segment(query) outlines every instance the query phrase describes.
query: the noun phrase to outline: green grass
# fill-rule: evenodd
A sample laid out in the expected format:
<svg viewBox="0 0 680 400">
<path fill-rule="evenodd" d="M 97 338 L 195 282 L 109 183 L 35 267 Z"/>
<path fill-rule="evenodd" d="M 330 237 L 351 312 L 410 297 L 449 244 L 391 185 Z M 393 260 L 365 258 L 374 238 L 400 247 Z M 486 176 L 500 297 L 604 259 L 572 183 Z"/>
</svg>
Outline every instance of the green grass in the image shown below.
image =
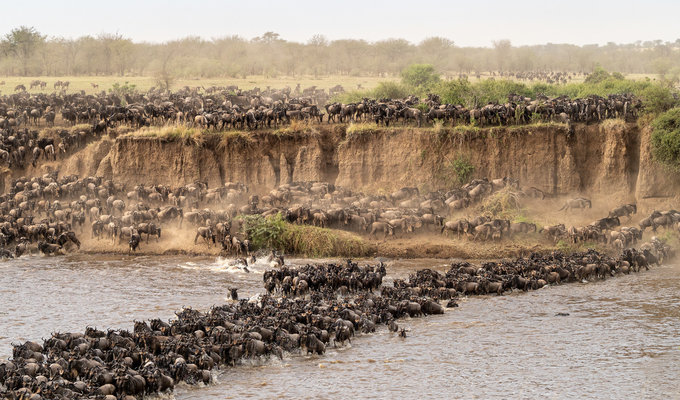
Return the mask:
<svg viewBox="0 0 680 400">
<path fill-rule="evenodd" d="M 516 131 L 529 129 L 534 128 L 549 128 L 566 129 L 568 124 L 551 121 L 547 122 L 533 122 L 529 124 L 525 125 L 510 125 L 506 127 L 507 131 Z"/>
<path fill-rule="evenodd" d="M 312 133 L 315 123 L 311 121 L 291 120 L 290 124 L 284 126 L 273 131 L 273 134 L 281 136 L 290 136 L 295 134 L 306 133 Z"/>
<path fill-rule="evenodd" d="M 626 123 L 623 119 L 617 118 L 615 119 L 609 119 L 602 121 L 599 125 L 600 130 L 603 131 L 618 130 L 625 129 Z"/>
</svg>

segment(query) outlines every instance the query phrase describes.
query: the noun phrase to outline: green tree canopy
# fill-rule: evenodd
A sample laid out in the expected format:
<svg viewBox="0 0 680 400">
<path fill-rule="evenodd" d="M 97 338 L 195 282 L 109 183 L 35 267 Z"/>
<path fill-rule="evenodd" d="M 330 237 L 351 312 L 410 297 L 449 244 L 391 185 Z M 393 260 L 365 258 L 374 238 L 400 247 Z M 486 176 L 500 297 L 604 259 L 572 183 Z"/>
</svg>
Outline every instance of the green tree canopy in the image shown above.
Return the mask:
<svg viewBox="0 0 680 400">
<path fill-rule="evenodd" d="M 585 78 L 585 83 L 595 84 L 600 83 L 610 78 L 612 76 L 605 69 L 600 66 L 596 66 L 593 72 Z"/>
<path fill-rule="evenodd" d="M 676 170 L 680 170 L 680 108 L 673 108 L 657 117 L 652 123 L 653 132 L 652 133 L 652 143 L 653 153 L 656 160 Z"/>
<path fill-rule="evenodd" d="M 401 72 L 402 83 L 410 87 L 421 90 L 427 90 L 433 87 L 441 81 L 440 75 L 436 71 L 433 65 L 429 64 L 412 64 Z"/>
</svg>

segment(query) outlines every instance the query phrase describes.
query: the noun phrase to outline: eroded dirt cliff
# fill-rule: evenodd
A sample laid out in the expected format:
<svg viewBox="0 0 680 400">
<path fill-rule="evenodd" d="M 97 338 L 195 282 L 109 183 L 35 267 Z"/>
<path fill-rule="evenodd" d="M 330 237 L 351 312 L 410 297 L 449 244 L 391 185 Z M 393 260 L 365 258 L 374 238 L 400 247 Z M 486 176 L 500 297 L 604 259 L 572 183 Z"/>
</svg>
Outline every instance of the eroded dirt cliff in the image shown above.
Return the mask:
<svg viewBox="0 0 680 400">
<path fill-rule="evenodd" d="M 457 129 L 409 128 L 349 129 L 345 126 L 315 126 L 300 133 L 233 133 L 209 135 L 200 144 L 189 140 L 126 136 L 94 142 L 64 160 L 49 162 L 28 170 L 6 175 L 5 181 L 22 174 L 34 175 L 57 169 L 63 174 L 96 175 L 133 185 L 139 183 L 177 186 L 200 180 L 214 187 L 226 182 L 243 182 L 256 192 L 265 192 L 279 184 L 294 181 L 324 181 L 366 192 L 388 192 L 403 186 L 417 186 L 425 190 L 449 187 L 457 180 L 455 160 L 463 160 L 475 167 L 472 177 L 494 177 L 511 176 L 519 179 L 522 186 L 534 186 L 550 194 L 605 193 L 625 199 L 673 198 L 680 188 L 680 177 L 667 171 L 652 160 L 648 128 L 640 129 L 637 124 L 608 121 L 599 125 L 551 125 L 463 130 Z"/>
</svg>

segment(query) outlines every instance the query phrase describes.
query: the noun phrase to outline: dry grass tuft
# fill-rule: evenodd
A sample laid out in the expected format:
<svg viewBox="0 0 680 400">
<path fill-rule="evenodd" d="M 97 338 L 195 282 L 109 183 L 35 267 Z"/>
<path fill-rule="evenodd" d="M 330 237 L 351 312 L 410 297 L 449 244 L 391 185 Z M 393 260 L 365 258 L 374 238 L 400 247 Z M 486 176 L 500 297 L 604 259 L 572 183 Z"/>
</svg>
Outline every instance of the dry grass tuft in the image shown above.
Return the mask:
<svg viewBox="0 0 680 400">
<path fill-rule="evenodd" d="M 612 130 L 622 131 L 624 130 L 626 126 L 626 122 L 622 119 L 618 118 L 614 119 L 607 119 L 600 123 L 599 127 L 601 132 L 603 131 Z"/>
<path fill-rule="evenodd" d="M 287 252 L 307 257 L 360 257 L 367 256 L 372 252 L 372 248 L 360 237 L 354 234 L 348 232 L 321 228 L 312 226 L 287 224 L 285 231 L 283 236 Z"/>
<path fill-rule="evenodd" d="M 506 187 L 486 198 L 483 202 L 481 208 L 482 212 L 495 218 L 509 219 L 513 220 L 520 216 L 522 211 L 520 197 L 520 192 L 508 187 Z"/>
<path fill-rule="evenodd" d="M 155 127 L 146 127 L 126 134 L 127 137 L 148 137 L 159 138 L 174 141 L 183 141 L 184 143 L 193 145 L 201 148 L 206 142 L 208 133 L 202 130 L 184 125 L 167 125 L 169 126 Z"/>
</svg>

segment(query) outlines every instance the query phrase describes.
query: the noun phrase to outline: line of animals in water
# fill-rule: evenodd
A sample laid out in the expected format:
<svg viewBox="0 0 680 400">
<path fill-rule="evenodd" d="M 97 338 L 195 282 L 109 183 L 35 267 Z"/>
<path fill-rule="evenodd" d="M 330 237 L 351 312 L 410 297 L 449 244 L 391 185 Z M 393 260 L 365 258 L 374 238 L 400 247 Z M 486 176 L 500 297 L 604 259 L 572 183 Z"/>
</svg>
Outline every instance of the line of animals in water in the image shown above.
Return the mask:
<svg viewBox="0 0 680 400">
<path fill-rule="evenodd" d="M 24 400 L 98 398 L 106 400 L 131 400 L 162 392 L 172 391 L 178 382 L 210 384 L 213 379 L 212 369 L 237 365 L 245 359 L 265 360 L 270 357 L 283 358 L 285 353 L 323 355 L 329 345 L 342 346 L 358 334 L 371 334 L 380 325 L 387 325 L 388 330 L 406 338 L 406 328 L 400 328 L 396 321 L 403 318 L 445 313 L 440 302 L 447 301 L 446 307 L 456 307 L 458 296 L 495 293 L 499 295 L 512 290 L 533 290 L 550 285 L 611 277 L 647 269 L 673 256 L 673 249 L 656 238 L 639 249 L 628 248 L 615 258 L 592 250 L 567 255 L 557 251 L 549 255 L 534 253 L 525 258 L 474 265 L 466 262 L 453 263 L 445 274 L 429 269 L 419 270 L 405 279 L 395 279 L 392 285 L 382 284 L 388 270 L 383 263 L 362 266 L 354 262 L 307 265 L 295 268 L 286 266 L 266 271 L 262 277 L 266 292 L 246 299 L 238 299 L 237 288 L 229 288 L 232 302 L 202 312 L 189 308 L 182 309 L 168 322 L 158 319 L 135 322 L 133 331 L 109 329 L 105 331 L 87 327 L 83 333 L 54 333 L 42 343 L 31 341 L 14 345 L 11 359 L 0 362 L 0 398 Z"/>
</svg>

